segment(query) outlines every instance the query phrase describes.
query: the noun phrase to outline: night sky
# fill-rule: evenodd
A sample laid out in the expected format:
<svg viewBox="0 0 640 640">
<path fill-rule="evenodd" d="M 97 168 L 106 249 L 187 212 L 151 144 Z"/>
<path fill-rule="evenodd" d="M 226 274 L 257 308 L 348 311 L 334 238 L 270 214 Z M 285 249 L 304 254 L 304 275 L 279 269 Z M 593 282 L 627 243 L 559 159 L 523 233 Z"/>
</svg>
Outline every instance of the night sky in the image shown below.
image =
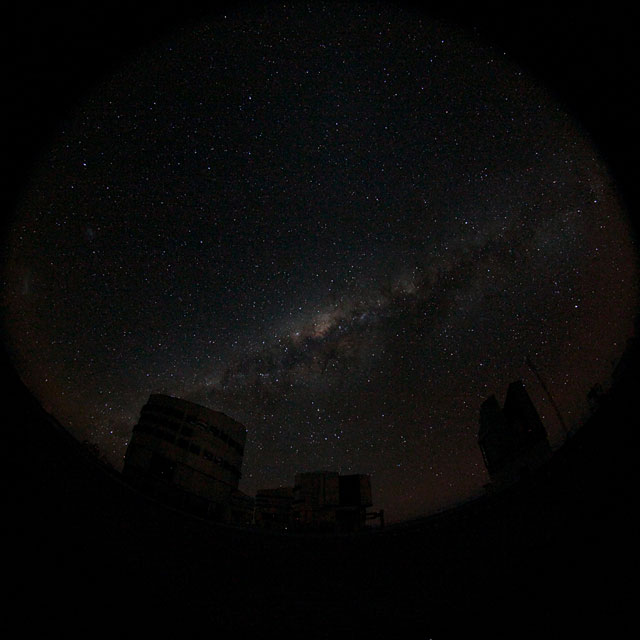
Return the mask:
<svg viewBox="0 0 640 640">
<path fill-rule="evenodd" d="M 522 378 L 540 412 L 554 447 L 561 444 L 564 432 L 524 358 L 529 355 L 543 375 L 570 429 L 577 429 L 588 408 L 586 394 L 595 383 L 605 384 L 631 333 L 637 293 L 635 255 L 625 214 L 611 177 L 588 137 L 549 93 L 505 55 L 462 30 L 386 4 L 277 4 L 221 15 L 179 30 L 140 52 L 94 88 L 59 125 L 16 211 L 3 281 L 3 304 L 7 343 L 20 375 L 44 406 L 79 439 L 92 441 L 120 469 L 128 438 L 149 393 L 160 392 L 193 400 L 241 421 L 248 431 L 240 488 L 246 492 L 292 484 L 296 472 L 322 469 L 371 474 L 375 504 L 393 521 L 441 508 L 479 493 L 488 480 L 476 439 L 480 403 L 494 393 L 502 402 L 509 382 Z"/>
</svg>

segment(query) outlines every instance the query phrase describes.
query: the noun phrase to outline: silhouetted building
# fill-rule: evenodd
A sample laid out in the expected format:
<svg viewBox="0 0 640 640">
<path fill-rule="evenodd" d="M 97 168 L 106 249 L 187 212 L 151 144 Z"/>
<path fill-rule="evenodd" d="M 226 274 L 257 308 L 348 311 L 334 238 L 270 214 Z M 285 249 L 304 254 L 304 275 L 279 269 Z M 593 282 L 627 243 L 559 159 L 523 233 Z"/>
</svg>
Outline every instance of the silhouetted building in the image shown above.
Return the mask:
<svg viewBox="0 0 640 640">
<path fill-rule="evenodd" d="M 256 496 L 255 521 L 256 526 L 274 530 L 280 530 L 342 532 L 354 532 L 364 528 L 366 520 L 376 516 L 383 523 L 382 512 L 368 514 L 366 510 L 372 505 L 372 497 L 370 475 L 340 475 L 336 472 L 308 472 L 296 474 L 294 487 L 283 487 L 258 491 Z"/>
<path fill-rule="evenodd" d="M 246 526 L 253 524 L 255 504 L 254 498 L 239 490 L 232 491 L 229 503 L 228 516 L 227 521 L 231 524 Z"/>
<path fill-rule="evenodd" d="M 153 394 L 142 409 L 139 421 L 135 427 L 126 453 L 123 474 L 130 482 L 149 494 L 170 504 L 224 521 L 246 518 L 240 514 L 249 510 L 238 491 L 246 434 L 245 427 L 224 414 L 190 402 L 164 395 Z"/>
<path fill-rule="evenodd" d="M 294 490 L 294 520 L 298 528 L 331 529 L 336 528 L 336 510 L 340 503 L 339 484 L 339 474 L 335 472 L 309 472 L 296 474 Z"/>
<path fill-rule="evenodd" d="M 521 380 L 509 385 L 503 409 L 494 395 L 481 404 L 480 412 L 478 440 L 485 464 L 493 483 L 499 485 L 515 481 L 541 465 L 550 457 L 551 451 L 546 432 L 538 413 Z"/>
<path fill-rule="evenodd" d="M 296 474 L 295 479 L 293 509 L 294 526 L 301 530 L 356 531 L 363 528 L 366 520 L 366 509 L 372 505 L 370 476 L 366 475 L 340 475 L 336 472 L 312 472 Z"/>
<path fill-rule="evenodd" d="M 290 529 L 292 521 L 293 487 L 280 487 L 272 489 L 264 489 L 257 492 L 255 500 L 254 522 L 256 526 L 267 529 L 284 531 Z"/>
</svg>

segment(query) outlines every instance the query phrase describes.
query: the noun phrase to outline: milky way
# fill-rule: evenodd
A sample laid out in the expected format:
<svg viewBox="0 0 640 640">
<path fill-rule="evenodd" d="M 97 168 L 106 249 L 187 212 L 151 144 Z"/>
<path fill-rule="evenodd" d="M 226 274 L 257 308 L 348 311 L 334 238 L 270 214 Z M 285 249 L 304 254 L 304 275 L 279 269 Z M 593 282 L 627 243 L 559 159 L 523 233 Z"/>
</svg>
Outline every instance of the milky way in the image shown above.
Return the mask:
<svg viewBox="0 0 640 640">
<path fill-rule="evenodd" d="M 563 434 L 524 358 L 531 357 L 546 378 L 569 425 L 575 429 L 586 411 L 586 394 L 595 382 L 605 383 L 630 334 L 636 299 L 634 253 L 622 207 L 608 173 L 586 135 L 540 86 L 504 55 L 458 29 L 385 5 L 304 4 L 220 15 L 177 32 L 136 57 L 96 87 L 60 125 L 26 192 L 11 230 L 4 286 L 6 340 L 22 377 L 45 406 L 80 439 L 95 442 L 118 468 L 139 410 L 152 390 L 191 399 L 243 421 L 249 431 L 240 488 L 248 492 L 292 483 L 295 472 L 322 469 L 372 474 L 375 502 L 395 519 L 436 509 L 478 493 L 487 479 L 476 440 L 479 405 L 491 393 L 503 397 L 509 382 L 522 378 L 539 408 L 554 447 Z"/>
</svg>

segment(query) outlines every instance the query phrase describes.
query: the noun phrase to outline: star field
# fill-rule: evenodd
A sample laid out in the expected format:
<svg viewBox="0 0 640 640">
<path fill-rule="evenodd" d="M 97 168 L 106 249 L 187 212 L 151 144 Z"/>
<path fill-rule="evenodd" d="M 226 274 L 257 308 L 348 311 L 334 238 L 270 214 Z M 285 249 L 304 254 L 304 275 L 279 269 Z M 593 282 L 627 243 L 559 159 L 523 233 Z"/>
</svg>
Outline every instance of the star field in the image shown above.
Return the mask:
<svg viewBox="0 0 640 640">
<path fill-rule="evenodd" d="M 322 469 L 371 474 L 375 504 L 397 519 L 426 512 L 475 495 L 488 480 L 476 441 L 479 405 L 491 393 L 502 399 L 510 381 L 523 378 L 556 447 L 563 440 L 559 424 L 524 359 L 529 355 L 544 374 L 569 427 L 577 428 L 587 408 L 586 393 L 596 381 L 605 384 L 631 330 L 636 299 L 634 254 L 624 213 L 609 174 L 587 137 L 544 89 L 500 52 L 455 28 L 385 5 L 302 3 L 215 16 L 198 26 L 182 29 L 137 56 L 96 88 L 61 125 L 27 189 L 11 232 L 3 287 L 8 343 L 22 377 L 43 404 L 80 439 L 95 442 L 118 468 L 140 409 L 152 391 L 197 401 L 241 421 L 249 429 L 240 488 L 247 492 L 291 483 L 296 472 Z"/>
</svg>

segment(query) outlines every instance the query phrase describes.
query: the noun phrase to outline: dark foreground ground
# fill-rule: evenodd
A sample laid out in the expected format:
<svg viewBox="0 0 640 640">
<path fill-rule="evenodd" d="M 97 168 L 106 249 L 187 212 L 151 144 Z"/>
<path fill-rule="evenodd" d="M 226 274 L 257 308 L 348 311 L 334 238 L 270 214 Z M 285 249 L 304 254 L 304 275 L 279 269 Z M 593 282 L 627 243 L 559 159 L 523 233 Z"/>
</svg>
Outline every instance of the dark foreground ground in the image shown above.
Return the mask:
<svg viewBox="0 0 640 640">
<path fill-rule="evenodd" d="M 23 629 L 39 622 L 74 637 L 104 630 L 162 636 L 193 632 L 214 637 L 262 636 L 275 631 L 286 637 L 399 636 L 408 637 L 544 637 L 560 631 L 569 638 L 588 632 L 632 628 L 633 586 L 637 570 L 635 510 L 635 446 L 631 438 L 636 412 L 635 387 L 628 376 L 604 400 L 589 422 L 556 454 L 548 467 L 512 489 L 423 520 L 351 536 L 283 536 L 221 526 L 161 506 L 130 488 L 89 454 L 38 407 L 16 377 L 10 383 L 9 405 L 18 410 L 6 431 L 11 468 L 7 486 L 9 497 L 5 565 L 16 562 L 4 580 L 11 588 L 11 607 Z"/>
</svg>

